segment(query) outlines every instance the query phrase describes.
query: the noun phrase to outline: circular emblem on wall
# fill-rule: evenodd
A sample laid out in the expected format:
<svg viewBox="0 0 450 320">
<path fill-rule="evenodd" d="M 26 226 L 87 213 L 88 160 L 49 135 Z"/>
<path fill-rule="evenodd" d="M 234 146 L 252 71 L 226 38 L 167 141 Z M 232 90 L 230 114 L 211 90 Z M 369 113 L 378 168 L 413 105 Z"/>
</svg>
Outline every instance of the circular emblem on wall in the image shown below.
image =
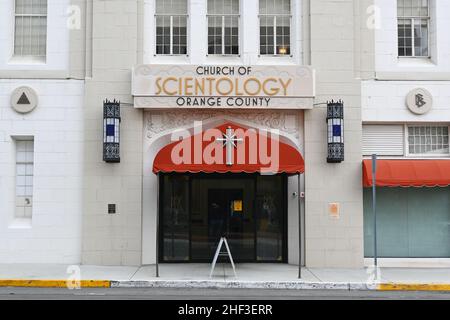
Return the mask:
<svg viewBox="0 0 450 320">
<path fill-rule="evenodd" d="M 38 97 L 35 91 L 31 87 L 25 86 L 16 88 L 12 93 L 11 98 L 11 105 L 14 110 L 19 113 L 25 114 L 30 112 L 37 107 L 38 103 Z"/>
<path fill-rule="evenodd" d="M 413 90 L 407 95 L 406 102 L 408 109 L 415 114 L 420 115 L 426 114 L 428 112 L 432 109 L 433 102 L 433 98 L 429 91 L 422 88 L 418 88 Z"/>
</svg>

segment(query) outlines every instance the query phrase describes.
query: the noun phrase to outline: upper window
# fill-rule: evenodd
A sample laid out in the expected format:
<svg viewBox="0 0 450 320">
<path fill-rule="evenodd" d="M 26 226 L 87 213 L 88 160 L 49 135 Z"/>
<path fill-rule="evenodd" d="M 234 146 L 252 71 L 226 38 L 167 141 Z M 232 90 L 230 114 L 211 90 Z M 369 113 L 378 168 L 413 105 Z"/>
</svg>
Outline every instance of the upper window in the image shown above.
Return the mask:
<svg viewBox="0 0 450 320">
<path fill-rule="evenodd" d="M 429 23 L 430 19 L 429 6 L 429 0 L 398 0 L 397 4 L 398 8 L 398 55 L 401 57 L 429 57 Z"/>
<path fill-rule="evenodd" d="M 449 152 L 449 126 L 409 126 L 408 129 L 408 150 L 410 155 L 444 155 L 448 156 Z"/>
<path fill-rule="evenodd" d="M 15 22 L 14 45 L 14 56 L 46 57 L 47 28 L 47 0 L 15 0 Z"/>
<path fill-rule="evenodd" d="M 291 55 L 291 7 L 290 0 L 259 0 L 260 34 L 260 55 Z"/>
<path fill-rule="evenodd" d="M 156 12 L 155 16 L 156 22 L 156 54 L 161 55 L 183 55 L 187 54 L 187 18 L 188 20 L 187 0 L 156 0 Z"/>
<path fill-rule="evenodd" d="M 229 55 L 239 55 L 239 0 L 208 0 L 208 10 L 207 8 L 208 16 L 208 54 Z"/>
</svg>

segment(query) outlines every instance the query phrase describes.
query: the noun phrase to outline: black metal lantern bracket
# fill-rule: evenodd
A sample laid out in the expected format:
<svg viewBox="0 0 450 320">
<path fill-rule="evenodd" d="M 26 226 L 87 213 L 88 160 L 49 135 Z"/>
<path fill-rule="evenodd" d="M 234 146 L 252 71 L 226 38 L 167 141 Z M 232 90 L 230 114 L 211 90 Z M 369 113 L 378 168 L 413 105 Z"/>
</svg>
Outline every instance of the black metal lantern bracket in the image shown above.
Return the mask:
<svg viewBox="0 0 450 320">
<path fill-rule="evenodd" d="M 115 100 L 111 101 L 107 99 L 103 102 L 103 160 L 108 163 L 120 163 L 120 124 L 121 120 L 120 111 L 120 101 Z"/>
<path fill-rule="evenodd" d="M 327 163 L 340 163 L 344 161 L 344 104 L 342 100 L 336 101 L 332 100 L 331 102 L 327 102 L 327 116 L 326 120 L 327 124 L 327 136 L 328 150 Z"/>
</svg>

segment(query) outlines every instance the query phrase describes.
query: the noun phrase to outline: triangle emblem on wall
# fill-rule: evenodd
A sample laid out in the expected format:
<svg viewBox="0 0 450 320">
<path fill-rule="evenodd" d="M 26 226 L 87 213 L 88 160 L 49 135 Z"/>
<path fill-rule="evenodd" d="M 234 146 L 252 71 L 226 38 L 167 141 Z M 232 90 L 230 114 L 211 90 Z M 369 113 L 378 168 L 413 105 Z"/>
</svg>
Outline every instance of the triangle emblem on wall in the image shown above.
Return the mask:
<svg viewBox="0 0 450 320">
<path fill-rule="evenodd" d="M 30 103 L 30 102 L 26 94 L 25 95 L 24 91 L 17 102 L 17 104 L 22 105 L 29 105 Z"/>
</svg>

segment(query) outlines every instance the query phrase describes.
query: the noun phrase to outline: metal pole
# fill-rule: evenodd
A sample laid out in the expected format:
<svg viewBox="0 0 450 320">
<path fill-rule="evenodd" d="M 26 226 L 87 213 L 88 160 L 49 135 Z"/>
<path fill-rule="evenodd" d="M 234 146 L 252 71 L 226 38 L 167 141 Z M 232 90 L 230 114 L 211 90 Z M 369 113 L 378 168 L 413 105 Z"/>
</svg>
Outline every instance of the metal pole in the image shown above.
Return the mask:
<svg viewBox="0 0 450 320">
<path fill-rule="evenodd" d="M 376 201 L 376 185 L 377 155 L 373 153 L 372 158 L 372 204 L 374 224 L 374 266 L 376 267 L 378 266 L 377 245 L 377 222 Z"/>
<path fill-rule="evenodd" d="M 157 203 L 156 222 L 156 277 L 159 277 L 159 226 L 160 204 L 160 175 L 161 174 L 157 173 L 157 190 L 156 194 L 157 200 L 156 198 Z"/>
<path fill-rule="evenodd" d="M 301 176 L 299 172 L 298 177 L 298 196 L 297 194 L 298 200 L 298 224 L 299 230 L 298 234 L 299 238 L 299 263 L 298 278 L 301 279 L 302 263 L 302 226 L 301 207 Z"/>
</svg>

